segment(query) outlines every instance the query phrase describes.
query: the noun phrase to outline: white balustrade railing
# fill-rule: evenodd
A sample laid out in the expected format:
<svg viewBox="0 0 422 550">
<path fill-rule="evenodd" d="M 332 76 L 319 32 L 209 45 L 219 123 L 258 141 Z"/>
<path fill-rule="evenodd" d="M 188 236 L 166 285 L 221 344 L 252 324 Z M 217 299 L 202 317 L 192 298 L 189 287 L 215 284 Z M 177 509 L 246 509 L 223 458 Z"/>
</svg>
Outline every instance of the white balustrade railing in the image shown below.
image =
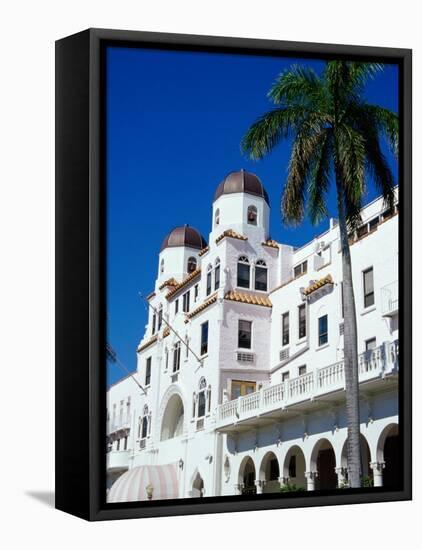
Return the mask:
<svg viewBox="0 0 422 550">
<path fill-rule="evenodd" d="M 296 403 L 332 392 L 345 389 L 344 359 L 336 363 L 272 386 L 267 387 L 258 391 L 221 404 L 218 408 L 218 424 L 225 424 L 248 418 L 260 413 L 270 412 L 272 410 Z M 398 358 L 399 348 L 398 341 L 386 343 L 379 347 L 359 355 L 358 361 L 359 381 L 365 381 L 382 376 L 387 372 L 398 370 Z"/>
</svg>

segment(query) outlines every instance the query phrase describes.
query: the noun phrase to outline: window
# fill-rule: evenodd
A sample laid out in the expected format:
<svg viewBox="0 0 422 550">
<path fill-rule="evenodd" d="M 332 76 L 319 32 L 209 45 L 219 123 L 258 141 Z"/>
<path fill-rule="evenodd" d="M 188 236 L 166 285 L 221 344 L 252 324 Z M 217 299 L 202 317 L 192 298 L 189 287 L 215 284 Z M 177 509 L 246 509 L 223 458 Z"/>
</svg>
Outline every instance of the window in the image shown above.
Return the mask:
<svg viewBox="0 0 422 550">
<path fill-rule="evenodd" d="M 205 355 L 208 351 L 208 321 L 202 324 L 201 325 L 201 342 L 200 353 L 201 355 Z"/>
<path fill-rule="evenodd" d="M 287 312 L 282 315 L 282 345 L 284 346 L 289 344 L 289 312 Z"/>
<path fill-rule="evenodd" d="M 165 349 L 165 371 L 169 370 L 168 369 L 169 361 L 169 351 L 167 347 Z"/>
<path fill-rule="evenodd" d="M 370 351 L 375 349 L 376 347 L 376 339 L 375 337 L 365 341 L 365 347 L 366 351 Z"/>
<path fill-rule="evenodd" d="M 298 375 L 301 376 L 305 374 L 306 374 L 306 365 L 303 365 L 298 368 Z"/>
<path fill-rule="evenodd" d="M 267 291 L 267 276 L 268 270 L 265 261 L 261 260 L 257 260 L 255 268 L 255 290 Z"/>
<path fill-rule="evenodd" d="M 368 232 L 368 224 L 365 224 L 357 228 L 357 237 L 360 238 L 367 234 Z"/>
<path fill-rule="evenodd" d="M 256 391 L 256 382 L 246 381 L 232 380 L 231 387 L 231 399 L 236 399 L 240 396 L 248 395 Z"/>
<path fill-rule="evenodd" d="M 215 212 L 215 226 L 218 226 L 220 222 L 220 212 L 218 208 Z"/>
<path fill-rule="evenodd" d="M 195 257 L 189 257 L 187 265 L 187 269 L 188 273 L 191 273 L 195 271 L 197 267 L 197 261 Z"/>
<path fill-rule="evenodd" d="M 190 291 L 189 291 L 185 293 L 182 298 L 183 300 L 183 312 L 185 312 L 185 313 L 189 311 L 190 303 Z"/>
<path fill-rule="evenodd" d="M 156 314 L 154 311 L 152 318 L 152 333 L 154 336 L 156 329 Z"/>
<path fill-rule="evenodd" d="M 321 346 L 328 343 L 328 315 L 323 315 L 325 316 L 321 316 L 318 320 L 318 345 Z"/>
<path fill-rule="evenodd" d="M 127 406 L 126 415 L 127 423 L 131 422 L 130 421 L 130 416 L 131 400 L 130 396 L 128 396 L 127 401 Z"/>
<path fill-rule="evenodd" d="M 220 285 L 220 261 L 218 257 L 215 264 L 214 284 L 214 289 L 217 290 L 219 289 Z"/>
<path fill-rule="evenodd" d="M 164 259 L 162 259 L 160 263 L 160 273 L 163 273 L 164 271 Z"/>
<path fill-rule="evenodd" d="M 373 231 L 377 226 L 379 223 L 379 216 L 376 217 L 369 221 L 369 231 Z"/>
<path fill-rule="evenodd" d="M 162 305 L 160 305 L 158 309 L 158 321 L 157 330 L 159 331 L 161 329 L 162 323 L 163 313 L 162 309 Z"/>
<path fill-rule="evenodd" d="M 180 369 L 180 362 L 181 346 L 180 342 L 176 342 L 173 353 L 173 372 L 178 372 Z"/>
<path fill-rule="evenodd" d="M 190 341 L 188 336 L 186 336 L 185 341 L 185 358 L 187 359 L 189 356 L 189 341 Z"/>
<path fill-rule="evenodd" d="M 250 206 L 248 207 L 247 216 L 247 223 L 253 225 L 257 225 L 257 216 L 258 218 L 257 212 L 257 208 L 254 206 Z"/>
<path fill-rule="evenodd" d="M 179 301 L 180 300 L 176 299 L 175 304 L 175 315 L 177 315 L 179 310 Z"/>
<path fill-rule="evenodd" d="M 207 406 L 208 413 L 210 413 L 211 407 L 211 386 L 208 386 L 207 394 L 207 398 L 208 408 Z"/>
<path fill-rule="evenodd" d="M 199 286 L 197 283 L 194 288 L 194 301 L 196 302 L 198 298 L 199 292 Z"/>
<path fill-rule="evenodd" d="M 212 288 L 212 266 L 210 265 L 208 265 L 207 272 L 207 281 L 206 294 L 207 296 L 210 295 Z"/>
<path fill-rule="evenodd" d="M 151 375 L 151 366 L 152 358 L 150 357 L 148 357 L 146 361 L 145 378 L 145 386 L 149 386 L 150 385 Z"/>
<path fill-rule="evenodd" d="M 374 286 L 373 269 L 372 267 L 362 272 L 363 274 L 364 298 L 364 307 L 367 308 L 374 305 Z"/>
<path fill-rule="evenodd" d="M 206 396 L 205 391 L 201 391 L 198 395 L 198 416 L 199 418 L 205 416 L 206 408 Z"/>
<path fill-rule="evenodd" d="M 238 329 L 238 348 L 251 349 L 251 339 L 252 323 L 251 321 L 239 320 Z"/>
<path fill-rule="evenodd" d="M 127 450 L 127 446 L 128 438 L 126 435 L 124 438 L 124 450 Z"/>
<path fill-rule="evenodd" d="M 284 382 L 288 380 L 289 380 L 289 371 L 282 373 L 282 382 Z"/>
<path fill-rule="evenodd" d="M 295 278 L 307 273 L 307 260 L 305 260 L 305 261 L 294 267 L 294 276 Z"/>
<path fill-rule="evenodd" d="M 149 419 L 150 421 L 148 407 L 149 406 L 145 405 L 143 411 L 143 415 L 140 419 L 139 427 L 138 432 L 138 437 L 140 436 L 141 439 L 145 439 L 147 436 L 149 432 Z"/>
<path fill-rule="evenodd" d="M 306 319 L 306 304 L 301 304 L 298 308 L 298 335 L 299 339 L 305 338 L 306 336 L 306 330 L 307 326 Z"/>
<path fill-rule="evenodd" d="M 250 267 L 248 258 L 245 256 L 241 256 L 238 261 L 237 270 L 237 287 L 248 288 L 250 287 Z"/>
</svg>

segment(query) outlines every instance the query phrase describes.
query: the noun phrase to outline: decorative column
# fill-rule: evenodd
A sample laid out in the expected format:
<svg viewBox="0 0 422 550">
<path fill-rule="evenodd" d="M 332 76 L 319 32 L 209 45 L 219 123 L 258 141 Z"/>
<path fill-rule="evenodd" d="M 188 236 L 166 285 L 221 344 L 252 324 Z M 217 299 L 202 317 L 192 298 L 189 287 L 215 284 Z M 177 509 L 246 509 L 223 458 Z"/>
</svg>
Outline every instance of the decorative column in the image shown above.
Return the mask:
<svg viewBox="0 0 422 550">
<path fill-rule="evenodd" d="M 385 467 L 385 462 L 371 462 L 370 466 L 373 472 L 374 486 L 375 487 L 382 487 L 383 485 L 383 470 Z"/>
<path fill-rule="evenodd" d="M 265 481 L 263 480 L 257 479 L 255 480 L 256 492 L 258 494 L 262 494 L 264 489 Z"/>
<path fill-rule="evenodd" d="M 311 491 L 315 490 L 315 485 L 316 479 L 318 474 L 317 471 L 309 471 L 304 473 L 307 480 L 307 491 Z"/>
<path fill-rule="evenodd" d="M 240 495 L 242 494 L 243 484 L 239 483 L 234 485 L 235 495 Z"/>
<path fill-rule="evenodd" d="M 346 486 L 348 484 L 347 475 L 347 468 L 343 467 L 338 467 L 340 468 L 335 468 L 336 476 L 337 474 L 338 483 L 338 487 Z"/>
</svg>

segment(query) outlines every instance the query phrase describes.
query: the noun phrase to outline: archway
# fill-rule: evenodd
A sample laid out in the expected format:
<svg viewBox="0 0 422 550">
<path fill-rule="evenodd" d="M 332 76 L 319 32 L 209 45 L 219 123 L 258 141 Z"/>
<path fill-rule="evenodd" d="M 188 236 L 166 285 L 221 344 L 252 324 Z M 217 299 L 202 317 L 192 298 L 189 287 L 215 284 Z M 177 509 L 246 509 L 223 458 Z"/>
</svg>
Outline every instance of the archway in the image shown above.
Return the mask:
<svg viewBox="0 0 422 550">
<path fill-rule="evenodd" d="M 373 484 L 373 471 L 370 466 L 371 460 L 371 455 L 369 446 L 367 441 L 365 437 L 360 433 L 361 462 L 361 472 L 363 483 Z M 347 438 L 343 446 L 341 457 L 341 466 L 343 469 L 343 478 L 344 482 L 347 482 L 347 448 L 348 440 Z"/>
<path fill-rule="evenodd" d="M 384 468 L 382 472 L 382 485 L 389 488 L 397 487 L 400 483 L 402 472 L 400 453 L 400 446 L 398 424 L 389 424 L 382 432 L 379 438 L 377 448 L 377 461 L 384 464 Z"/>
<path fill-rule="evenodd" d="M 337 488 L 336 461 L 334 450 L 330 442 L 325 438 L 318 441 L 314 447 L 311 458 L 311 466 L 313 471 L 317 470 L 316 489 L 319 490 L 331 490 Z"/>
<path fill-rule="evenodd" d="M 279 482 L 280 472 L 278 460 L 276 456 L 273 452 L 268 452 L 264 457 L 261 463 L 259 479 L 265 481 L 263 488 L 263 492 L 265 493 L 280 492 L 280 484 Z"/>
<path fill-rule="evenodd" d="M 256 475 L 255 466 L 253 461 L 251 457 L 245 457 L 242 462 L 239 471 L 239 483 L 242 488 L 242 494 L 256 494 L 256 489 L 255 483 Z"/>
<path fill-rule="evenodd" d="M 162 421 L 161 430 L 161 441 L 163 441 L 181 436 L 183 432 L 184 418 L 184 406 L 181 397 L 177 394 L 173 394 L 168 401 L 165 410 Z"/>
<path fill-rule="evenodd" d="M 306 467 L 305 457 L 303 451 L 298 445 L 293 445 L 288 451 L 284 460 L 283 469 L 283 477 L 285 481 L 292 485 L 296 485 L 298 487 L 307 488 L 307 483 L 305 475 Z"/>
<path fill-rule="evenodd" d="M 198 471 L 192 485 L 192 497 L 203 497 L 204 495 L 204 483 L 202 478 Z"/>
</svg>

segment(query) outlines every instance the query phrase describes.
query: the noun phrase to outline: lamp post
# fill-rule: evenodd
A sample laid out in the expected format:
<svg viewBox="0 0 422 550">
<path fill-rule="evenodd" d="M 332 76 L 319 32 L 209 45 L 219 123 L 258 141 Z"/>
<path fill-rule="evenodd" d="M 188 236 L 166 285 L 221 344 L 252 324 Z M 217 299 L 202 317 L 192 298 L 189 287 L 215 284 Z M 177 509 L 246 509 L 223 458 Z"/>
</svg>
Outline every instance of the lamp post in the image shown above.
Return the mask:
<svg viewBox="0 0 422 550">
<path fill-rule="evenodd" d="M 146 491 L 148 500 L 152 500 L 154 488 L 152 484 L 150 482 L 146 487 Z"/>
</svg>

